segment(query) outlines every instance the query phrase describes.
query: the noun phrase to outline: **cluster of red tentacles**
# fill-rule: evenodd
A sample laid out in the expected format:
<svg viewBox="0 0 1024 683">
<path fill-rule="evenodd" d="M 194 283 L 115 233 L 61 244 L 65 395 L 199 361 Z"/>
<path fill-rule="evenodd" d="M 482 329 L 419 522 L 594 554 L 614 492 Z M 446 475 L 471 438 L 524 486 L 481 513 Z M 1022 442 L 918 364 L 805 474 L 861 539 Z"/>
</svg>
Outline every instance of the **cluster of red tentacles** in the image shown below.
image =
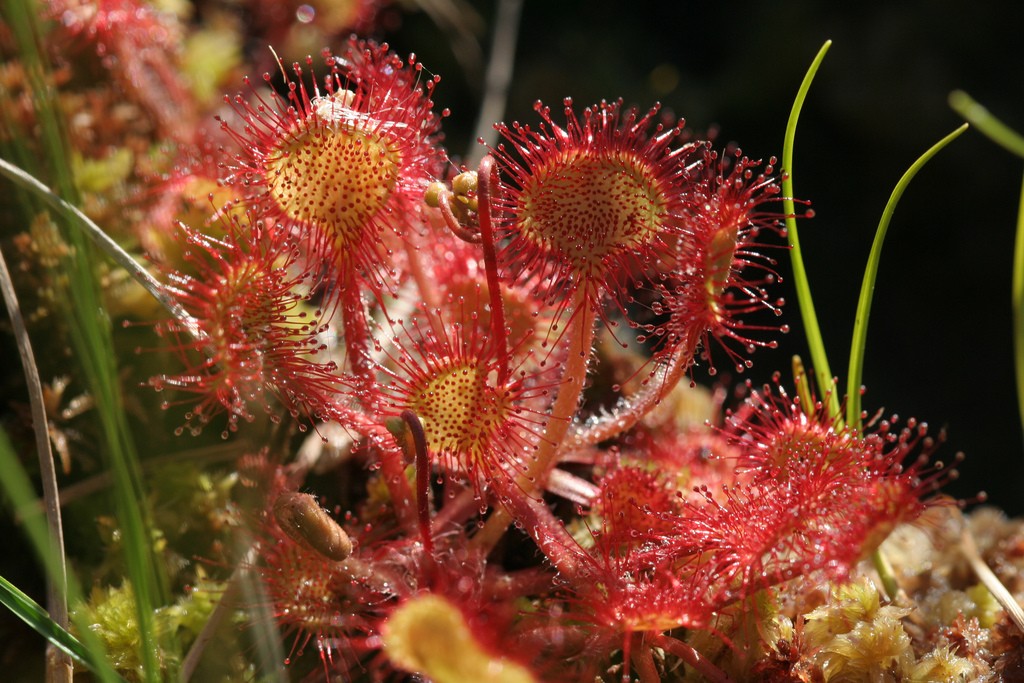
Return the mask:
<svg viewBox="0 0 1024 683">
<path fill-rule="evenodd" d="M 689 644 L 684 632 L 724 632 L 754 597 L 800 577 L 842 578 L 898 524 L 920 516 L 941 477 L 925 469 L 931 446 L 920 424 L 856 431 L 820 405 L 807 406 L 778 387 L 755 391 L 718 427 L 707 397 L 685 380 L 707 365 L 717 344 L 740 372 L 756 348 L 774 347 L 781 302 L 770 290 L 779 277 L 766 252 L 783 232 L 774 159 L 765 164 L 691 136 L 682 121 L 666 123 L 656 106 L 645 113 L 610 101 L 579 110 L 566 99 L 563 120 L 538 103 L 539 124 L 497 125 L 502 139 L 477 168 L 445 177 L 446 157 L 431 96 L 439 79 L 381 45 L 353 40 L 341 55 L 324 54 L 324 68 L 295 65 L 279 90 L 254 88 L 226 100 L 236 117 L 224 121 L 217 226 L 180 226 L 182 261 L 165 260 L 168 288 L 190 317 L 163 325 L 186 369 L 152 379 L 154 387 L 189 393 L 187 425 L 195 431 L 226 413 L 225 435 L 266 414 L 274 421 L 289 413 L 352 446 L 363 495 L 332 511 L 302 492 L 313 463 L 288 463 L 286 452 L 265 464 L 258 572 L 277 622 L 296 635 L 293 651 L 314 642 L 327 673 L 405 669 L 430 675 L 455 663 L 418 654 L 408 641 L 442 631 L 464 654 L 463 666 L 488 660 L 536 680 L 590 680 L 616 670 L 635 670 L 645 682 L 680 659 L 714 680 L 722 675 Z"/>
</svg>

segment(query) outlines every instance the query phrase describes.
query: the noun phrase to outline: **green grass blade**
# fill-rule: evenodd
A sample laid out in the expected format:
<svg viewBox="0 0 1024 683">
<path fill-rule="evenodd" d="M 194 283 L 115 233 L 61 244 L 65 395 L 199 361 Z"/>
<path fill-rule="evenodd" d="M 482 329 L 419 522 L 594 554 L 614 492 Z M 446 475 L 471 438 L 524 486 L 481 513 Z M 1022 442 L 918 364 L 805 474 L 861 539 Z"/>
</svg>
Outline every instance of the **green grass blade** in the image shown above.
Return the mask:
<svg viewBox="0 0 1024 683">
<path fill-rule="evenodd" d="M 59 627 L 66 629 L 69 623 L 66 582 L 67 578 L 63 525 L 54 456 L 51 448 L 50 427 L 46 409 L 46 401 L 39 374 L 38 367 L 12 279 L 5 258 L 0 249 L 0 291 L 7 310 L 18 349 L 29 397 L 35 442 L 49 535 L 54 561 L 52 571 L 48 572 L 46 605 L 53 620 Z M 53 683 L 70 681 L 72 673 L 71 662 L 64 654 L 47 658 L 47 677 L 53 679 Z"/>
<path fill-rule="evenodd" d="M 73 257 L 64 259 L 60 267 L 68 282 L 59 294 L 63 304 L 58 312 L 68 321 L 69 335 L 87 387 L 94 400 L 104 442 L 101 448 L 113 480 L 112 497 L 123 540 L 124 558 L 128 577 L 135 591 L 144 680 L 156 682 L 161 675 L 154 615 L 155 609 L 169 600 L 165 577 L 153 546 L 150 523 L 137 455 L 124 412 L 110 323 L 105 316 L 96 314 L 104 309 L 97 279 L 94 250 L 82 232 L 72 227 L 65 232 Z M 70 166 L 71 156 L 64 130 L 64 118 L 56 96 L 45 77 L 47 65 L 42 48 L 39 9 L 32 0 L 3 0 L 2 9 L 28 76 L 44 152 L 41 166 L 45 167 L 60 197 L 71 205 L 79 201 Z M 39 208 L 31 205 L 28 209 L 32 216 Z"/>
<path fill-rule="evenodd" d="M 1022 187 L 1015 240 L 1012 282 L 1012 294 L 1015 366 L 1018 402 L 1022 428 L 1024 428 L 1024 187 Z M 985 108 L 963 91 L 955 91 L 949 95 L 949 105 L 972 125 L 994 142 L 1016 155 L 1024 158 L 1024 137 L 995 117 Z"/>
<path fill-rule="evenodd" d="M 78 199 L 68 156 L 54 156 L 67 149 L 67 140 L 61 114 L 55 104 L 56 95 L 45 77 L 47 70 L 38 22 L 39 7 L 30 0 L 3 0 L 3 19 L 9 24 L 18 49 L 18 57 L 22 63 L 33 98 L 34 111 L 41 133 L 41 139 L 46 149 L 48 165 L 47 169 L 61 195 L 75 203 Z"/>
<path fill-rule="evenodd" d="M 840 420 L 839 398 L 836 394 L 835 387 L 814 305 L 803 259 L 795 215 L 795 208 L 793 188 L 793 151 L 796 131 L 799 115 L 814 77 L 832 42 L 827 40 L 820 49 L 808 70 L 799 88 L 793 104 L 786 128 L 782 156 L 783 178 L 782 182 L 783 200 L 783 209 L 786 215 L 786 229 L 791 252 L 791 259 L 797 296 L 810 354 L 811 361 L 820 391 L 827 393 L 829 414 Z"/>
<path fill-rule="evenodd" d="M 968 122 L 993 141 L 1014 154 L 1024 158 L 1024 137 L 1012 129 L 990 113 L 986 108 L 974 100 L 966 93 L 962 91 L 955 91 L 949 95 L 949 105 Z"/>
<path fill-rule="evenodd" d="M 863 277 L 856 313 L 849 361 L 846 412 L 846 424 L 860 430 L 861 422 L 861 386 L 868 325 L 876 279 L 885 237 L 897 205 L 908 185 L 921 168 L 942 149 L 965 131 L 969 125 L 964 124 L 932 146 L 910 166 L 896 185 L 884 209 L 877 229 Z"/>
<path fill-rule="evenodd" d="M 199 336 L 198 327 L 195 321 L 147 270 L 110 237 L 93 221 L 80 210 L 54 193 L 28 171 L 3 159 L 0 159 L 0 174 L 12 181 L 20 188 L 40 199 L 61 215 L 72 226 L 90 238 L 95 245 L 101 249 L 118 265 L 123 268 L 195 336 Z"/>
<path fill-rule="evenodd" d="M 46 571 L 52 576 L 60 571 L 59 562 L 55 555 L 42 513 L 42 506 L 35 494 L 28 476 L 21 465 L 5 432 L 0 428 L 0 472 L 4 473 L 0 480 L 0 486 L 14 508 L 18 512 L 27 535 Z M 49 640 L 55 629 L 65 633 L 34 601 L 30 605 L 18 596 L 24 594 L 5 581 L 4 592 L 1 602 Z M 69 651 L 71 655 L 84 661 L 104 683 L 122 681 L 107 661 L 103 645 L 88 628 L 89 624 L 75 623 L 83 636 L 84 644 L 79 651 Z M 66 584 L 69 603 L 80 601 L 81 591 L 74 575 L 69 573 Z M 42 624 L 44 630 L 39 629 L 40 611 L 50 624 Z M 54 642 L 57 646 L 67 650 L 61 642 Z"/>
<path fill-rule="evenodd" d="M 1022 187 L 1019 206 L 1014 251 L 1012 286 L 1012 299 L 1013 311 L 1015 367 L 1017 387 L 1018 403 L 1022 427 L 1024 429 L 1024 181 Z"/>
<path fill-rule="evenodd" d="M 46 610 L 4 577 L 0 575 L 0 602 L 12 612 L 48 641 L 81 663 L 88 665 L 92 655 L 79 640 L 58 625 L 49 615 Z"/>
<path fill-rule="evenodd" d="M 48 641 L 97 674 L 101 681 L 112 683 L 124 683 L 125 679 L 118 675 L 105 661 L 102 656 L 89 649 L 73 635 L 54 622 L 42 607 L 6 579 L 0 575 L 0 602 Z"/>
</svg>

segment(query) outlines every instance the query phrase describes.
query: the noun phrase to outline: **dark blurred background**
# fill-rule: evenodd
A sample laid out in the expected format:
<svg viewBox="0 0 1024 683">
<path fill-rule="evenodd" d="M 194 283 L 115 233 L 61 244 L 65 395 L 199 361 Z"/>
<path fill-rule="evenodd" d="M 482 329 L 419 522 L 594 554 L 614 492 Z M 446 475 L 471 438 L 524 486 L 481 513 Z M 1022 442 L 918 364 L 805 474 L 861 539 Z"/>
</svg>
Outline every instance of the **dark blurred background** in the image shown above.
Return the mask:
<svg viewBox="0 0 1024 683">
<path fill-rule="evenodd" d="M 794 161 L 795 195 L 811 201 L 817 217 L 801 223 L 801 241 L 832 368 L 844 385 L 852 325 L 863 270 L 882 209 L 899 177 L 920 154 L 962 122 L 946 103 L 950 91 L 963 88 L 1007 123 L 1024 132 L 1024 3 L 935 0 L 884 3 L 760 2 L 658 2 L 650 0 L 525 0 L 506 121 L 537 122 L 532 105 L 537 98 L 556 107 L 568 95 L 580 106 L 616 97 L 645 109 L 658 100 L 698 132 L 717 126 L 720 142 L 737 141 L 750 157 L 781 155 L 783 134 L 793 97 L 810 61 L 827 38 L 834 41 L 801 115 Z M 1024 450 L 1014 385 L 1010 292 L 1013 240 L 1024 163 L 970 130 L 922 169 L 903 197 L 891 225 L 882 260 L 869 332 L 865 371 L 865 409 L 916 417 L 949 434 L 938 455 L 945 460 L 965 451 L 960 480 L 946 490 L 963 499 L 987 490 L 990 501 L 1015 514 L 1024 513 Z M 443 76 L 435 99 L 453 112 L 444 125 L 453 155 L 468 149 L 479 99 L 479 78 L 454 62 L 450 42 L 423 40 L 438 30 L 422 15 L 413 14 L 384 35 L 399 53 L 414 50 L 430 70 Z M 797 305 L 787 281 L 785 319 L 794 328 L 777 351 L 756 353 L 753 379 L 763 382 L 775 369 L 788 373 L 790 355 L 807 353 Z M 490 26 L 496 3 L 472 2 Z M 481 35 L 487 52 L 490 32 Z M 789 278 L 784 258 L 779 271 Z"/>
</svg>

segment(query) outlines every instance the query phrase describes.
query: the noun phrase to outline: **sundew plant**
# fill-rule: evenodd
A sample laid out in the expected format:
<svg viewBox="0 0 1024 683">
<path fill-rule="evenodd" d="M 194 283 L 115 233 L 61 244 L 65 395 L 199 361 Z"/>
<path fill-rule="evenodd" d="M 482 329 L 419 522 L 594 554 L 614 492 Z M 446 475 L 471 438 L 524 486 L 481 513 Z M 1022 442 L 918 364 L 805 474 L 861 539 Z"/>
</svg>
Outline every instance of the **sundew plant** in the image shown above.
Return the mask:
<svg viewBox="0 0 1024 683">
<path fill-rule="evenodd" d="M 378 39 L 402 9 L 382 2 L 306 4 L 247 1 L 244 11 L 127 0 L 85 2 L 9 0 L 0 27 L 4 193 L 1 273 L 12 351 L 4 380 L 26 386 L 24 408 L 2 425 L 0 467 L 11 520 L 38 557 L 0 562 L 0 594 L 8 620 L 29 624 L 2 651 L 15 679 L 58 681 L 492 681 L 997 681 L 1021 676 L 1024 530 L 990 510 L 971 514 L 940 489 L 957 474 L 941 432 L 868 406 L 860 387 L 875 280 L 893 209 L 916 172 L 967 128 L 954 130 L 911 163 L 883 209 L 861 286 L 850 356 L 835 375 L 822 342 L 798 234 L 813 213 L 793 171 L 797 120 L 829 43 L 793 78 L 794 105 L 778 158 L 753 158 L 653 103 L 539 101 L 529 119 L 500 122 L 519 3 L 503 0 L 482 111 L 499 111 L 472 152 L 445 148 L 444 81 L 410 51 Z M 787 346 L 787 337 L 805 336 L 809 350 L 760 384 L 745 379 L 759 351 Z M 951 99 L 956 110 L 1013 153 L 1024 143 L 961 92 Z M 779 281 L 792 276 L 798 300 L 783 302 Z M 446 3 L 422 3 L 442 23 Z M 454 50 L 467 39 L 456 21 Z"/>
</svg>

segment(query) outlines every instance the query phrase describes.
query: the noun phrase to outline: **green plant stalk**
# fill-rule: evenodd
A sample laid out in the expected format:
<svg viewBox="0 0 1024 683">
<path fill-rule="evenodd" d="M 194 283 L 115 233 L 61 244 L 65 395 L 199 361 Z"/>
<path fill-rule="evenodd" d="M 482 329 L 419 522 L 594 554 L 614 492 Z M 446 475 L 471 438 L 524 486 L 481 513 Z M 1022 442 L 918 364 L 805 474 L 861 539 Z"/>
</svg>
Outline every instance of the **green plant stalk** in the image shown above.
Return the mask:
<svg viewBox="0 0 1024 683">
<path fill-rule="evenodd" d="M 86 235 L 94 244 L 108 255 L 117 265 L 125 269 L 130 276 L 143 287 L 197 339 L 202 339 L 197 323 L 179 303 L 169 296 L 161 284 L 137 261 L 110 237 L 94 222 L 79 209 L 54 193 L 35 177 L 25 169 L 0 158 L 0 174 L 15 183 L 17 187 L 42 200 L 64 218 L 70 226 Z"/>
<path fill-rule="evenodd" d="M 913 163 L 897 183 L 883 211 L 870 252 L 863 279 L 856 313 L 849 360 L 846 402 L 846 425 L 858 431 L 862 428 L 861 411 L 861 386 L 867 331 L 877 273 L 886 234 L 896 207 L 906 188 L 917 173 L 935 154 L 968 129 L 966 123 L 935 144 Z M 899 587 L 889 563 L 879 548 L 872 552 L 872 560 L 887 595 L 893 600 L 898 595 Z"/>
<path fill-rule="evenodd" d="M 107 662 L 104 645 L 90 630 L 90 624 L 81 617 L 76 618 L 76 625 L 82 636 L 81 642 L 55 622 L 42 608 L 7 581 L 0 576 L 0 602 L 50 642 L 71 655 L 94 671 L 101 682 L 108 683 L 124 681 Z M 17 457 L 5 431 L 0 430 L 0 470 L 5 474 L 0 479 L 0 484 L 15 510 L 19 512 L 27 535 L 49 575 L 60 571 L 59 560 L 55 555 L 45 523 L 38 513 L 42 506 L 36 497 L 29 479 Z M 70 573 L 66 586 L 69 600 L 79 602 L 82 596 L 76 577 Z"/>
<path fill-rule="evenodd" d="M 1015 372 L 1019 412 L 1022 428 L 1024 430 L 1024 183 L 1022 188 L 1019 206 L 1014 251 L 1012 282 L 1012 295 Z M 1024 158 L 1024 137 L 1019 134 L 994 116 L 985 108 L 963 91 L 955 91 L 949 95 L 949 105 L 972 125 L 994 142 L 1019 157 Z"/>
<path fill-rule="evenodd" d="M 41 138 L 47 149 L 47 160 L 51 163 L 47 169 L 56 186 L 69 201 L 78 201 L 68 157 L 54 157 L 55 152 L 63 153 L 68 147 L 64 128 L 61 117 L 55 106 L 55 96 L 45 77 L 47 69 L 44 59 L 38 24 L 38 9 L 31 0 L 3 0 L 3 17 L 10 27 L 18 49 L 18 56 L 23 66 L 32 94 L 36 119 L 41 130 Z M 21 155 L 23 159 L 36 159 L 27 152 Z"/>
<path fill-rule="evenodd" d="M 124 683 L 124 679 L 117 674 L 109 665 L 99 649 L 92 649 L 53 621 L 44 609 L 5 578 L 0 577 L 0 602 L 53 645 L 95 673 L 101 681 L 109 683 Z"/>
<path fill-rule="evenodd" d="M 1019 204 L 1014 250 L 1012 284 L 1012 295 L 1014 338 L 1015 372 L 1017 388 L 1018 404 L 1022 428 L 1024 430 L 1024 180 L 1022 186 Z"/>
<path fill-rule="evenodd" d="M 1019 157 L 1024 158 L 1024 137 L 995 117 L 983 106 L 977 102 L 965 92 L 957 90 L 951 93 L 948 100 L 951 107 L 969 123 L 997 144 Z"/>
<path fill-rule="evenodd" d="M 847 375 L 848 381 L 846 399 L 846 424 L 854 429 L 861 430 L 861 386 L 868 325 L 877 275 L 884 241 L 896 207 L 908 185 L 921 168 L 942 149 L 965 131 L 969 125 L 965 124 L 960 127 L 937 142 L 912 164 L 895 186 L 884 209 L 876 232 L 863 277 L 855 318 Z"/>
<path fill-rule="evenodd" d="M 124 413 L 109 321 L 102 313 L 102 302 L 96 278 L 91 246 L 79 230 L 69 229 L 66 234 L 74 256 L 61 265 L 68 282 L 62 293 L 65 304 L 61 313 L 68 319 L 72 344 L 81 365 L 86 384 L 95 401 L 104 440 L 103 450 L 114 481 L 113 492 L 116 513 L 124 540 L 123 547 L 128 576 L 135 590 L 143 669 L 146 681 L 156 681 L 160 676 L 154 616 L 155 607 L 166 603 L 168 590 L 153 548 L 137 456 Z M 56 98 L 45 82 L 45 67 L 38 23 L 38 8 L 29 0 L 5 0 L 3 6 L 31 85 L 34 104 L 41 129 L 46 161 L 59 195 L 71 204 L 77 203 L 78 197 L 68 162 L 70 155 Z"/>
<path fill-rule="evenodd" d="M 791 248 L 791 259 L 797 296 L 814 371 L 820 391 L 824 392 L 827 414 L 834 419 L 834 429 L 843 429 L 843 417 L 835 379 L 831 372 L 806 273 L 797 229 L 792 178 L 794 141 L 799 115 L 814 77 L 831 44 L 827 40 L 820 49 L 808 70 L 797 92 L 786 129 L 783 148 L 783 172 L 782 189 L 788 241 Z M 887 593 L 891 597 L 895 595 L 898 588 L 892 574 L 886 570 L 888 563 L 877 549 L 872 558 Z"/>
<path fill-rule="evenodd" d="M 47 573 L 47 605 L 54 622 L 63 629 L 68 627 L 67 574 L 63 529 L 57 480 L 42 387 L 33 351 L 5 258 L 0 251 L 0 286 L 16 340 L 29 394 L 31 412 L 44 499 L 49 539 L 54 560 L 53 571 Z M 73 675 L 72 664 L 66 655 L 54 653 L 54 657 L 47 657 L 48 683 L 59 681 L 70 681 Z"/>
<path fill-rule="evenodd" d="M 871 554 L 871 560 L 874 567 L 879 576 L 884 591 L 890 600 L 895 600 L 899 593 L 900 589 L 899 585 L 895 577 L 891 564 L 882 552 L 880 548 L 876 548 Z"/>
<path fill-rule="evenodd" d="M 812 82 L 832 42 L 827 40 L 820 49 L 808 70 L 797 92 L 786 127 L 782 156 L 782 170 L 783 211 L 786 215 L 785 222 L 798 301 L 813 368 L 820 391 L 825 394 L 829 413 L 841 422 L 839 398 L 835 390 L 835 381 L 830 369 L 802 255 L 796 221 L 793 187 L 793 152 L 796 130 L 800 112 Z"/>
</svg>

